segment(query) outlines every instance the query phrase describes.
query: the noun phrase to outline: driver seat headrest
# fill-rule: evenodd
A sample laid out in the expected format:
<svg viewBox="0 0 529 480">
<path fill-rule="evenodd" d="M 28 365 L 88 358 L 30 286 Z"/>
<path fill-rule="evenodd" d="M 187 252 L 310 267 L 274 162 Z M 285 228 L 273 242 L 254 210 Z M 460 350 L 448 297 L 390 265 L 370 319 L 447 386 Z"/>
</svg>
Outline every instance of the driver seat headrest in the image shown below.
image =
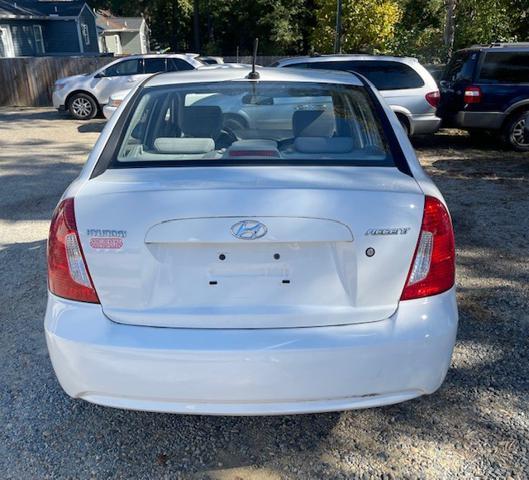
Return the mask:
<svg viewBox="0 0 529 480">
<path fill-rule="evenodd" d="M 222 127 L 222 109 L 218 106 L 189 106 L 183 108 L 182 131 L 185 136 L 192 137 L 217 139 L 220 135 Z"/>
</svg>

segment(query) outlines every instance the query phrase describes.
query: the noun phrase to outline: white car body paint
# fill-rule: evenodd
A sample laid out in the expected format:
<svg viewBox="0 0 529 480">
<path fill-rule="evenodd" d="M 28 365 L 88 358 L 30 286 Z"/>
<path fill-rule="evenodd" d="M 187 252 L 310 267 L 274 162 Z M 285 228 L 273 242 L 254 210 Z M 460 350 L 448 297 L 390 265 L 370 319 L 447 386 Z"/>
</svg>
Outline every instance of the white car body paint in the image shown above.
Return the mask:
<svg viewBox="0 0 529 480">
<path fill-rule="evenodd" d="M 74 197 L 77 226 L 86 261 L 101 304 L 78 303 L 49 294 L 45 323 L 46 338 L 54 368 L 64 390 L 73 397 L 120 408 L 179 413 L 241 415 L 306 413 L 381 406 L 432 393 L 439 388 L 449 367 L 456 336 L 458 317 L 454 288 L 432 297 L 400 301 L 420 231 L 425 194 L 444 201 L 436 186 L 424 172 L 396 116 L 376 91 L 413 175 L 409 176 L 393 167 L 274 166 L 147 168 L 109 169 L 94 178 L 90 177 L 112 132 L 138 87 L 127 95 L 107 123 L 80 174 L 62 197 Z M 337 72 L 260 69 L 262 80 L 285 82 L 320 82 L 362 85 L 356 77 Z M 154 76 L 146 86 L 227 80 L 244 82 L 248 69 L 219 69 L 208 72 L 186 72 Z M 256 219 L 268 227 L 267 235 L 250 242 L 233 237 L 231 227 L 244 219 Z M 123 245 L 115 249 L 93 249 L 90 243 L 99 230 L 115 230 Z M 386 236 L 365 235 L 370 228 L 402 228 L 406 234 Z M 364 254 L 369 247 L 377 252 L 372 258 Z M 225 254 L 230 262 L 219 261 L 219 254 Z"/>
</svg>

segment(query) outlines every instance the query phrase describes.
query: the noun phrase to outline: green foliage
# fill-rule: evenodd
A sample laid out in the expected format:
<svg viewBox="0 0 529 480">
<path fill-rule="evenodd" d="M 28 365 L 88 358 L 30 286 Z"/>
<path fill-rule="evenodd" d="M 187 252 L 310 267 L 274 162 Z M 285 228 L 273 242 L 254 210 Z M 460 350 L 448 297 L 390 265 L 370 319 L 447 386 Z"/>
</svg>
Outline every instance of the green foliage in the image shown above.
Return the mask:
<svg viewBox="0 0 529 480">
<path fill-rule="evenodd" d="M 514 32 L 514 26 L 512 5 L 510 0 L 462 0 L 457 8 L 456 19 L 456 31 L 455 44 L 456 48 L 461 48 L 474 44 L 484 44 L 503 41 L 512 41 L 516 40 L 516 36 Z"/>
<path fill-rule="evenodd" d="M 304 54 L 314 51 L 329 53 L 333 51 L 335 36 L 336 0 L 197 0 L 89 0 L 91 7 L 110 9 L 115 15 L 134 16 L 144 14 L 151 29 L 151 47 L 155 49 L 169 49 L 173 51 L 194 51 L 193 32 L 193 7 L 197 3 L 199 12 L 200 53 L 207 54 L 234 55 L 238 47 L 240 55 L 250 55 L 255 36 L 260 38 L 260 55 L 289 55 Z M 345 53 L 362 51 L 416 56 L 427 63 L 443 61 L 448 48 L 442 41 L 446 18 L 446 0 L 343 0 L 342 33 L 342 49 Z M 455 50 L 472 44 L 502 41 L 529 41 L 529 0 L 457 0 L 455 11 Z"/>
<path fill-rule="evenodd" d="M 200 7 L 201 29 L 203 50 L 208 53 L 235 54 L 238 46 L 241 55 L 251 54 L 254 38 L 258 37 L 260 41 L 260 53 L 274 55 L 299 53 L 304 47 L 306 36 L 303 23 L 312 15 L 309 7 L 311 2 L 304 0 L 201 0 Z"/>
<path fill-rule="evenodd" d="M 398 2 L 394 0 L 343 0 L 342 27 L 342 50 L 346 52 L 369 51 L 383 51 L 387 49 L 395 34 L 396 26 L 402 15 L 402 11 Z M 335 38 L 336 0 L 317 0 L 316 4 L 317 8 L 316 15 L 318 21 L 313 33 L 313 44 L 316 50 L 321 53 L 329 53 L 333 51 Z"/>
<path fill-rule="evenodd" d="M 443 42 L 444 4 L 443 0 L 408 0 L 400 2 L 403 10 L 402 18 L 396 28 L 395 35 L 389 46 L 389 51 L 394 54 L 399 55 L 415 56 L 428 63 L 439 61 L 443 58 L 444 47 Z"/>
</svg>

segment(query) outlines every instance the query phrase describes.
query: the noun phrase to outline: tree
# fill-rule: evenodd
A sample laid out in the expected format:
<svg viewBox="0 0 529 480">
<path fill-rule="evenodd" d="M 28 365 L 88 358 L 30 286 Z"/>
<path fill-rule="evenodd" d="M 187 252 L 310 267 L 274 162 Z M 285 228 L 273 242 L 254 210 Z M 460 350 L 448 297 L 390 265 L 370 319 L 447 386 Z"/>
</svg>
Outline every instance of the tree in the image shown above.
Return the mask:
<svg viewBox="0 0 529 480">
<path fill-rule="evenodd" d="M 445 14 L 445 0 L 401 0 L 402 18 L 396 27 L 394 37 L 390 43 L 390 52 L 399 55 L 415 56 L 427 63 L 444 61 L 443 29 Z"/>
<path fill-rule="evenodd" d="M 455 39 L 455 26 L 456 12 L 457 0 L 446 0 L 445 6 L 446 10 L 445 22 L 443 39 L 446 52 L 446 58 L 448 59 L 452 56 Z"/>
<path fill-rule="evenodd" d="M 402 15 L 401 7 L 396 0 L 343 0 L 342 11 L 342 36 L 341 41 L 342 49 L 347 52 L 362 51 L 384 51 L 388 49 L 391 41 L 394 37 L 396 26 Z M 319 53 L 332 53 L 335 36 L 336 8 L 336 0 L 316 0 L 316 13 L 317 25 L 314 29 L 312 38 L 314 47 Z"/>
<path fill-rule="evenodd" d="M 178 52 L 196 50 L 198 45 L 202 54 L 234 55 L 238 47 L 241 55 L 250 55 L 255 37 L 259 37 L 259 55 L 286 55 L 305 54 L 315 50 L 324 53 L 332 53 L 335 37 L 337 0 L 133 0 L 88 0 L 92 8 L 104 8 L 119 16 L 135 16 L 144 15 L 151 30 L 151 47 L 155 49 L 168 49 Z M 426 63 L 445 61 L 452 50 L 466 47 L 475 43 L 488 43 L 502 41 L 523 41 L 529 39 L 529 0 L 342 0 L 342 49 L 347 52 L 361 51 L 416 56 Z M 200 36 L 195 38 L 194 31 Z M 194 11 L 201 15 L 195 16 Z"/>
<path fill-rule="evenodd" d="M 459 0 L 457 10 L 455 21 L 455 44 L 457 48 L 461 48 L 469 46 L 473 44 L 486 44 L 496 42 L 516 41 L 515 28 L 516 22 L 511 0 Z"/>
<path fill-rule="evenodd" d="M 204 53 L 215 54 L 233 55 L 239 46 L 241 55 L 247 55 L 251 53 L 255 37 L 259 38 L 259 53 L 280 55 L 300 53 L 306 45 L 307 34 L 306 26 L 311 24 L 310 18 L 314 11 L 310 7 L 314 0 L 200 0 L 201 41 Z"/>
</svg>

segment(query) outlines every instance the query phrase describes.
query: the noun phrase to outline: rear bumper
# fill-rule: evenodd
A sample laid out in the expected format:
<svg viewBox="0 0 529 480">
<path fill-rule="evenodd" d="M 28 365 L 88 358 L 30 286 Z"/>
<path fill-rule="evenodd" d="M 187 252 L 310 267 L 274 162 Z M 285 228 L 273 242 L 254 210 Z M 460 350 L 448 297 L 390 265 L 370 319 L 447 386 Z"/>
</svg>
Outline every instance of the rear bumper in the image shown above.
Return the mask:
<svg viewBox="0 0 529 480">
<path fill-rule="evenodd" d="M 460 111 L 455 114 L 448 117 L 443 121 L 446 126 L 451 126 L 466 129 L 480 129 L 497 130 L 501 128 L 506 117 L 506 114 L 502 112 L 480 112 Z"/>
<path fill-rule="evenodd" d="M 410 134 L 413 135 L 429 134 L 434 133 L 440 128 L 441 123 L 441 119 L 434 115 L 413 115 L 410 120 Z"/>
<path fill-rule="evenodd" d="M 63 388 L 71 396 L 103 405 L 129 409 L 196 414 L 249 415 L 306 413 L 371 407 L 395 403 L 433 392 L 440 386 L 449 367 L 457 329 L 457 309 L 454 290 L 431 298 L 402 302 L 396 314 L 384 321 L 344 326 L 272 329 L 180 329 L 133 326 L 114 323 L 105 317 L 100 306 L 67 301 L 49 294 L 45 323 L 46 339 L 54 369 Z"/>
</svg>

